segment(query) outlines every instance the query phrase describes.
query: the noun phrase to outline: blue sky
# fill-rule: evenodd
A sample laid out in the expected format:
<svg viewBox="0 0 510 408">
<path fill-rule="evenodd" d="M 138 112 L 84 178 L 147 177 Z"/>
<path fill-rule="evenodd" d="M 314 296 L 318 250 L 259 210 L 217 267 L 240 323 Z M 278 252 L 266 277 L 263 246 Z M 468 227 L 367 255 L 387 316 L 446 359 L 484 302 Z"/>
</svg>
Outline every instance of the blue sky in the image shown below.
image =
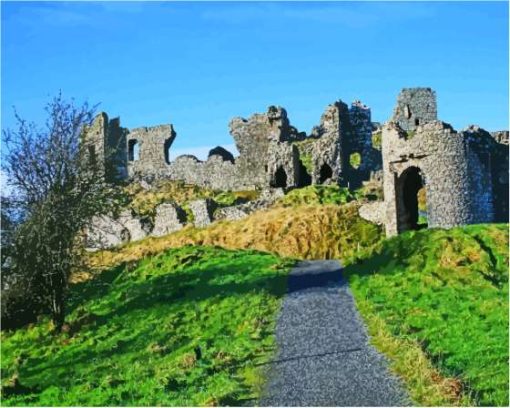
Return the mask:
<svg viewBox="0 0 510 408">
<path fill-rule="evenodd" d="M 372 108 L 373 121 L 385 121 L 390 117 L 398 92 L 402 87 L 429 86 L 437 90 L 439 117 L 459 129 L 474 123 L 490 130 L 508 129 L 508 3 L 471 2 L 427 3 L 407 2 L 265 3 L 26 3 L 2 2 L 1 96 L 2 128 L 13 125 L 12 105 L 23 117 L 41 122 L 44 118 L 42 107 L 60 88 L 65 96 L 96 103 L 112 117 L 120 115 L 122 126 L 129 127 L 173 123 L 178 135 L 174 147 L 176 151 L 198 153 L 205 146 L 232 144 L 227 122 L 234 116 L 246 117 L 275 103 L 286 108 L 292 124 L 307 132 L 317 123 L 326 105 L 340 99 L 348 103 L 360 99 Z"/>
</svg>

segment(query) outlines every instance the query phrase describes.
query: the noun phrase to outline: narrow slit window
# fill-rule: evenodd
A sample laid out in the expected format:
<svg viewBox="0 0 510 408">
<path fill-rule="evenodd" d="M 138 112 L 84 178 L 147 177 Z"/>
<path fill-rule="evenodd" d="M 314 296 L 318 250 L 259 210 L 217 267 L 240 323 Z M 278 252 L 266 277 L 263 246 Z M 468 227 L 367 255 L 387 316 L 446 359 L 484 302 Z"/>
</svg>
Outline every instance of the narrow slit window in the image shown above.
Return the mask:
<svg viewBox="0 0 510 408">
<path fill-rule="evenodd" d="M 131 139 L 128 143 L 128 157 L 129 161 L 135 161 L 139 160 L 139 144 L 137 140 L 135 139 Z"/>
</svg>

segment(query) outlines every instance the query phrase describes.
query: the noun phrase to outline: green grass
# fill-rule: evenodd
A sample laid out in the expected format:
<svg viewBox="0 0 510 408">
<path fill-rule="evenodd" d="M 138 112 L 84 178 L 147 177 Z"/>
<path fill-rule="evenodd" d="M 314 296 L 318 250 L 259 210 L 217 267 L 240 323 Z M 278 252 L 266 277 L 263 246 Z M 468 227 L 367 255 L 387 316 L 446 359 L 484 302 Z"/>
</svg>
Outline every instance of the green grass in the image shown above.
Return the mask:
<svg viewBox="0 0 510 408">
<path fill-rule="evenodd" d="M 51 327 L 47 320 L 28 328 L 2 333 L 2 362 L 3 405 L 31 405 L 44 406 L 67 405 L 83 406 L 136 405 L 220 405 L 248 403 L 258 397 L 262 381 L 261 371 L 257 364 L 270 360 L 274 350 L 275 317 L 286 287 L 286 274 L 292 262 L 269 254 L 253 251 L 231 251 L 217 248 L 192 246 L 170 250 L 137 263 L 124 264 L 103 273 L 97 278 L 73 286 L 66 334 L 51 334 Z M 196 347 L 203 354 L 197 359 Z"/>
<path fill-rule="evenodd" d="M 316 205 L 320 204 L 325 205 L 338 205 L 347 203 L 355 199 L 354 195 L 346 188 L 337 186 L 315 185 L 311 185 L 303 188 L 295 189 L 286 194 L 285 196 L 278 200 L 277 204 L 285 207 L 289 207 L 303 205 Z"/>
<path fill-rule="evenodd" d="M 508 225 L 477 225 L 447 230 L 427 230 L 408 232 L 379 244 L 378 249 L 362 257 L 345 269 L 359 308 L 371 328 L 375 319 L 380 319 L 393 339 L 418 345 L 442 376 L 457 379 L 457 386 L 452 385 L 452 399 L 470 404 L 508 406 L 509 399 L 508 334 Z M 434 378 L 418 379 L 412 367 L 415 361 L 405 361 L 406 350 L 401 348 L 393 357 L 393 367 L 408 383 L 411 395 L 416 403 L 424 405 L 446 405 L 447 400 L 430 402 L 427 388 L 423 386 L 423 381 L 434 382 Z M 376 331 L 371 331 L 375 343 L 380 343 L 379 348 L 385 348 L 385 340 L 377 337 Z"/>
</svg>

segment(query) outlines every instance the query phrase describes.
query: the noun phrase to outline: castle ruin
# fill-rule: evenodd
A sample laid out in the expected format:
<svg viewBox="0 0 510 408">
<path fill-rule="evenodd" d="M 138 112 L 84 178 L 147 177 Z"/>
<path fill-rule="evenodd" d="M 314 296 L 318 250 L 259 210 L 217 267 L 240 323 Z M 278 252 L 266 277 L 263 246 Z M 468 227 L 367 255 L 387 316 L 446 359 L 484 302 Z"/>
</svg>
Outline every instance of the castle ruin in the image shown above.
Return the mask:
<svg viewBox="0 0 510 408">
<path fill-rule="evenodd" d="M 336 183 L 347 186 L 356 187 L 382 169 L 381 156 L 372 147 L 371 139 L 373 127 L 369 108 L 357 100 L 349 108 L 344 102 L 338 101 L 326 108 L 318 126 L 314 128 L 309 136 L 290 125 L 286 110 L 280 107 L 270 106 L 265 114 L 255 114 L 248 119 L 233 118 L 228 126 L 240 155 L 235 158 L 231 153 L 220 147 L 212 148 L 206 161 L 201 161 L 191 155 L 182 155 L 170 162 L 170 150 L 176 134 L 172 124 L 128 130 L 120 127 L 118 119 L 109 120 L 105 113 L 98 114 L 86 137 L 95 144 L 97 152 L 102 152 L 98 159 L 109 157 L 104 163 L 109 178 L 119 180 L 155 179 L 180 180 L 186 183 L 221 190 L 244 190 L 271 187 L 291 188 L 313 184 Z M 363 158 L 358 168 L 350 167 L 349 158 L 354 153 Z M 118 153 L 107 156 L 108 151 Z"/>
<path fill-rule="evenodd" d="M 359 101 L 354 101 L 349 108 L 342 100 L 329 105 L 309 135 L 291 125 L 285 109 L 271 105 L 265 113 L 230 120 L 229 128 L 239 153 L 237 158 L 222 147 L 212 149 L 207 160 L 201 161 L 194 156 L 183 155 L 170 162 L 170 150 L 177 133 L 171 124 L 129 130 L 121 127 L 118 119 L 109 120 L 105 113 L 99 114 L 84 136 L 92 143 L 97 159 L 102 161 L 107 179 L 120 181 L 152 180 L 175 180 L 217 190 L 245 190 L 279 188 L 286 189 L 314 184 L 336 184 L 354 189 L 369 181 L 382 184 L 384 193 L 384 202 L 379 204 L 379 218 L 385 224 L 387 236 L 418 227 L 418 212 L 417 193 L 422 187 L 426 190 L 428 227 L 448 227 L 473 223 L 508 220 L 508 131 L 489 133 L 474 125 L 458 133 L 448 124 L 437 120 L 436 93 L 429 88 L 405 88 L 399 94 L 392 118 L 382 126 L 372 121 L 370 108 Z"/>
</svg>

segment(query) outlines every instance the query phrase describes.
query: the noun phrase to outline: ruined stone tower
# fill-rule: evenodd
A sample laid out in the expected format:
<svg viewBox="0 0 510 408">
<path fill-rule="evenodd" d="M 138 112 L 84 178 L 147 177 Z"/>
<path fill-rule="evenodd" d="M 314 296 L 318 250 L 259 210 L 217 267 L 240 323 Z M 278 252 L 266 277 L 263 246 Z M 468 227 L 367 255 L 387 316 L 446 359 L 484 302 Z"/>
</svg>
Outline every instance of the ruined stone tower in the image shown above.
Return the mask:
<svg viewBox="0 0 510 408">
<path fill-rule="evenodd" d="M 406 131 L 414 131 L 419 125 L 431 122 L 437 120 L 437 110 L 436 93 L 430 88 L 403 88 L 398 97 L 396 106 L 391 121 L 398 123 L 401 128 Z"/>
<path fill-rule="evenodd" d="M 110 181 L 116 181 L 125 179 L 128 175 L 127 170 L 127 162 L 125 154 L 126 150 L 126 138 L 127 130 L 120 127 L 120 122 L 119 118 L 109 119 L 106 113 L 102 112 L 96 116 L 90 127 L 84 130 L 83 142 L 86 149 L 89 160 L 94 160 L 99 167 L 99 170 L 104 174 L 106 179 Z"/>
<path fill-rule="evenodd" d="M 503 218 L 508 219 L 508 199 L 503 198 L 503 190 L 508 198 L 508 148 L 499 143 L 487 132 L 476 126 L 471 126 L 459 133 L 446 123 L 436 120 L 435 94 L 428 88 L 416 89 L 404 89 L 399 96 L 393 119 L 383 126 L 382 135 L 382 147 L 384 182 L 384 216 L 387 235 L 391 236 L 410 229 L 418 229 L 418 191 L 424 187 L 426 195 L 427 226 L 447 228 L 468 224 L 490 222 Z M 506 177 L 501 176 L 506 170 Z"/>
</svg>

